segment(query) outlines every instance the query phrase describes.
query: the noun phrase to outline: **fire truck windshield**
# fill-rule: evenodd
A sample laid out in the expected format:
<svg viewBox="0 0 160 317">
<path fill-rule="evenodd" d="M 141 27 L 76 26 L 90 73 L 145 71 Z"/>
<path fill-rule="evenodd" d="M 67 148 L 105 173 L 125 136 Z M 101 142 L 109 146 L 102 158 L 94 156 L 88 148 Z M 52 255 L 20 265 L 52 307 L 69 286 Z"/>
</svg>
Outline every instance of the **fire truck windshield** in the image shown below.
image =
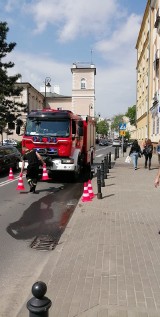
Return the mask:
<svg viewBox="0 0 160 317">
<path fill-rule="evenodd" d="M 49 136 L 64 137 L 68 137 L 70 133 L 70 121 L 68 120 L 44 120 L 40 118 L 28 118 L 26 124 L 25 136 L 26 135 L 30 136 L 34 135 Z"/>
</svg>

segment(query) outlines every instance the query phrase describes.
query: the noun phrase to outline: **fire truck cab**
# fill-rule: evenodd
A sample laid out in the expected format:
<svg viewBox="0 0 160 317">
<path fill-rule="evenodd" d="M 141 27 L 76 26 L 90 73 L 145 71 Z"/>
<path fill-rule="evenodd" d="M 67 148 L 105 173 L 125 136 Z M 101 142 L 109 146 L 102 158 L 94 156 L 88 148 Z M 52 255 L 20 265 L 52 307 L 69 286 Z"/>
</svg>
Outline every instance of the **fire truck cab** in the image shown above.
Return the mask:
<svg viewBox="0 0 160 317">
<path fill-rule="evenodd" d="M 42 110 L 34 110 L 29 113 L 27 117 L 25 131 L 22 140 L 22 155 L 24 151 L 24 147 L 30 149 L 35 148 L 37 151 L 43 158 L 46 163 L 47 167 L 51 172 L 60 171 L 72 172 L 76 178 L 79 175 L 81 171 L 85 166 L 91 168 L 91 164 L 93 164 L 95 149 L 95 120 L 88 116 L 84 117 L 75 114 L 68 110 L 61 110 L 46 109 Z M 27 161 L 25 165 L 27 167 Z"/>
</svg>

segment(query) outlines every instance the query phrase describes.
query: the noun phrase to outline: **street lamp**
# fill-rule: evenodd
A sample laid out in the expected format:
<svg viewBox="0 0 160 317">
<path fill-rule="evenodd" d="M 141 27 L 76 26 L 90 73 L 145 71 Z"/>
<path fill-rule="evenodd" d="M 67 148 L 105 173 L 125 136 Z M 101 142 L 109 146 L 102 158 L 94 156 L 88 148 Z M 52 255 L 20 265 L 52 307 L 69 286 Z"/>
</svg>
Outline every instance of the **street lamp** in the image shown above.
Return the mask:
<svg viewBox="0 0 160 317">
<path fill-rule="evenodd" d="M 98 123 L 100 120 L 101 114 L 99 112 L 98 115 Z"/>
<path fill-rule="evenodd" d="M 93 105 L 91 103 L 89 106 L 89 117 L 92 109 L 93 109 Z"/>
<path fill-rule="evenodd" d="M 44 103 L 44 107 L 46 110 L 46 87 L 51 87 L 50 81 L 51 83 L 51 78 L 50 77 L 46 77 L 45 80 L 44 84 L 45 82 L 45 92 Z"/>
</svg>

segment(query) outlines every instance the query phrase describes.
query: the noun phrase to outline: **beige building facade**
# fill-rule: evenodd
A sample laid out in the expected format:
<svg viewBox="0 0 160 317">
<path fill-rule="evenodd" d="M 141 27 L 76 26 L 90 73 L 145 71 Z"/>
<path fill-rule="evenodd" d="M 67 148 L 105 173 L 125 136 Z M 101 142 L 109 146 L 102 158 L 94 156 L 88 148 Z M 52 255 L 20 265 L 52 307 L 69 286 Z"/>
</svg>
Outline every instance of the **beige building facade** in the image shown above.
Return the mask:
<svg viewBox="0 0 160 317">
<path fill-rule="evenodd" d="M 153 142 L 157 143 L 160 137 L 159 123 L 159 78 L 160 74 L 159 69 L 159 51 L 160 47 L 159 32 L 159 12 L 160 0 L 148 0 L 147 3 L 142 21 L 136 45 L 137 55 L 137 87 L 136 96 L 137 94 L 136 103 L 137 126 L 136 137 L 140 142 L 146 138 L 150 138 Z"/>
<path fill-rule="evenodd" d="M 72 111 L 75 113 L 82 115 L 89 115 L 93 117 L 95 116 L 95 81 L 96 69 L 94 65 L 93 64 L 87 65 L 89 64 L 79 63 L 74 63 L 71 69 L 72 75 Z"/>
<path fill-rule="evenodd" d="M 24 113 L 22 112 L 21 111 L 22 115 L 20 118 L 25 122 L 27 113 L 28 111 L 28 113 L 32 110 L 39 109 L 43 109 L 44 100 L 44 96 L 28 82 L 19 82 L 18 81 L 17 86 L 23 87 L 23 89 L 20 94 L 21 95 L 12 97 L 13 102 L 22 103 L 27 106 L 27 112 Z M 18 136 L 16 133 L 15 129 L 11 131 L 13 134 L 8 136 L 7 133 L 4 132 L 3 139 L 13 138 L 19 141 L 21 140 L 21 136 Z M 22 131 L 24 130 L 23 128 Z"/>
</svg>

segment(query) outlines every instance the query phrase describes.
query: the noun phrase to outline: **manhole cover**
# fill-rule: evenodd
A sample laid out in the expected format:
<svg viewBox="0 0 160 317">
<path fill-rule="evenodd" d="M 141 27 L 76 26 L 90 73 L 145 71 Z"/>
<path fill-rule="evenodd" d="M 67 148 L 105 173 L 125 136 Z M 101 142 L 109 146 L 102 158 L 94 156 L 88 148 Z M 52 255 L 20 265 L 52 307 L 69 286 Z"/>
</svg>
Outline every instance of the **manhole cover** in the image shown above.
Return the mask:
<svg viewBox="0 0 160 317">
<path fill-rule="evenodd" d="M 52 250 L 55 248 L 58 243 L 58 239 L 55 238 L 51 236 L 47 235 L 42 235 L 40 236 L 35 238 L 33 242 L 31 243 L 30 247 L 34 249 L 41 250 L 45 251 Z"/>
</svg>

